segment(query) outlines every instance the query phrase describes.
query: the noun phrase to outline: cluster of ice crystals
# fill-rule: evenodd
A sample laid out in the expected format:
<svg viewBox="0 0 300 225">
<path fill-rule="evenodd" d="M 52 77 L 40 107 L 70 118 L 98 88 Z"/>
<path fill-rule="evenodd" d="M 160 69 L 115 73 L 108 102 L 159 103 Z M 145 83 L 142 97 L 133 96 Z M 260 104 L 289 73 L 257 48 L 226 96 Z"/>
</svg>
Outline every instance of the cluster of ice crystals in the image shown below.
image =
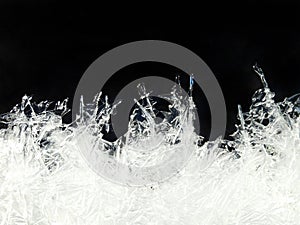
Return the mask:
<svg viewBox="0 0 300 225">
<path fill-rule="evenodd" d="M 53 104 L 45 101 L 35 105 L 28 95 L 10 112 L 1 116 L 1 121 L 5 126 L 0 132 L 0 225 L 90 225 L 109 224 L 123 225 L 166 224 L 170 225 L 221 224 L 300 224 L 300 123 L 299 119 L 300 109 L 300 95 L 295 95 L 278 103 L 274 101 L 274 95 L 269 88 L 261 69 L 256 65 L 255 69 L 262 81 L 263 87 L 254 94 L 249 112 L 243 112 L 239 105 L 238 110 L 239 123 L 231 141 L 219 139 L 201 144 L 202 138 L 193 133 L 192 123 L 194 106 L 191 97 L 183 98 L 175 88 L 168 99 L 171 103 L 167 112 L 163 112 L 163 116 L 159 122 L 157 116 L 159 112 L 155 108 L 155 104 L 143 86 L 139 87 L 141 100 L 136 102 L 136 107 L 130 118 L 127 134 L 113 142 L 105 140 L 103 135 L 110 130 L 110 116 L 117 110 L 117 105 L 110 106 L 107 98 L 101 103 L 99 94 L 92 105 L 86 105 L 82 103 L 81 112 L 77 120 L 71 125 L 63 124 L 62 118 L 67 111 L 66 101 Z M 129 166 L 151 166 L 158 162 L 163 162 L 168 154 L 181 144 L 193 149 L 193 154 L 186 166 L 170 179 L 144 186 L 121 185 L 107 180 L 92 171 L 79 150 L 82 146 L 79 140 L 87 140 L 88 147 L 107 156 L 108 160 L 115 159 Z M 185 139 L 191 143 L 186 144 Z"/>
</svg>

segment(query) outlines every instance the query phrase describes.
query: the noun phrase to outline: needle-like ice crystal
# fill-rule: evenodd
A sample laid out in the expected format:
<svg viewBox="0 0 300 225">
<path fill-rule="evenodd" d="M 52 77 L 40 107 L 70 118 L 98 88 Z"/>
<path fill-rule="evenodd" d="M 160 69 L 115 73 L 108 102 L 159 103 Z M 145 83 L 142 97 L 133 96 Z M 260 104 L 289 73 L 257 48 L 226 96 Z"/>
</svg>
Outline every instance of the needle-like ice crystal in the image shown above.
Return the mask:
<svg viewBox="0 0 300 225">
<path fill-rule="evenodd" d="M 106 225 L 143 225 L 154 224 L 158 225 L 235 224 L 271 224 L 300 224 L 300 103 L 300 95 L 295 95 L 280 102 L 274 102 L 274 94 L 269 88 L 261 69 L 255 65 L 255 69 L 262 81 L 263 87 L 255 92 L 249 112 L 243 112 L 239 105 L 238 110 L 239 123 L 231 141 L 219 139 L 212 142 L 201 143 L 202 138 L 195 134 L 192 126 L 195 107 L 191 97 L 184 99 L 176 89 L 172 90 L 168 99 L 171 103 L 167 112 L 158 112 L 153 101 L 143 86 L 138 87 L 142 100 L 136 100 L 136 106 L 130 118 L 127 134 L 113 142 L 105 140 L 103 135 L 110 130 L 110 116 L 117 111 L 117 105 L 111 106 L 105 97 L 103 103 L 98 95 L 93 105 L 81 104 L 81 112 L 74 124 L 63 124 L 62 117 L 68 112 L 66 100 L 53 105 L 47 101 L 35 104 L 30 97 L 24 96 L 21 103 L 10 112 L 1 116 L 1 122 L 6 127 L 0 130 L 0 225 Z M 173 176 L 150 185 L 139 186 L 119 184 L 96 174 L 82 155 L 81 148 L 88 148 L 92 151 L 97 151 L 107 164 L 103 167 L 114 172 L 115 166 L 109 163 L 114 160 L 129 168 L 151 166 L 161 163 L 183 146 L 193 149 L 193 153 L 186 165 Z M 159 121 L 157 117 L 158 113 L 163 113 Z M 113 174 L 118 178 L 119 174 Z"/>
</svg>

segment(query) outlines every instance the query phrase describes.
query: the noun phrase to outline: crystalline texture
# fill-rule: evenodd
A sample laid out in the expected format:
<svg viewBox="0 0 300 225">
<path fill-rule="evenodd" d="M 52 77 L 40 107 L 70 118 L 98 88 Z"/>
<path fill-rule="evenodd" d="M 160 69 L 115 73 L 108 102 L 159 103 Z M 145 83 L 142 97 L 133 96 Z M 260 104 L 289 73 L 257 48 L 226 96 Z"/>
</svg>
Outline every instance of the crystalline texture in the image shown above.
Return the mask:
<svg viewBox="0 0 300 225">
<path fill-rule="evenodd" d="M 137 106 L 130 118 L 129 130 L 125 136 L 114 142 L 109 142 L 103 138 L 104 133 L 109 131 L 110 117 L 117 107 L 109 104 L 107 98 L 100 103 L 101 95 L 97 96 L 93 105 L 81 103 L 81 112 L 75 125 L 62 124 L 62 116 L 67 112 L 66 101 L 54 105 L 46 101 L 36 104 L 27 96 L 9 113 L 2 115 L 1 121 L 7 126 L 0 130 L 0 225 L 43 225 L 142 224 L 172 225 L 221 224 L 300 224 L 300 131 L 299 127 L 300 95 L 295 95 L 278 103 L 274 101 L 274 94 L 270 90 L 261 69 L 257 65 L 255 69 L 262 81 L 263 87 L 255 92 L 249 112 L 243 112 L 239 105 L 238 110 L 239 123 L 231 141 L 218 139 L 213 142 L 202 143 L 202 138 L 193 133 L 192 125 L 194 105 L 191 97 L 185 99 L 175 88 L 167 99 L 171 102 L 168 112 L 164 112 L 164 118 L 161 122 L 155 120 L 157 113 L 155 105 L 144 87 L 140 86 L 141 101 L 136 101 Z M 166 156 L 186 139 L 190 140 L 187 148 L 193 148 L 194 152 L 187 165 L 170 179 L 144 186 L 120 185 L 109 181 L 94 173 L 83 158 L 80 152 L 79 137 L 89 140 L 86 147 L 99 152 L 109 160 L 115 159 L 129 166 L 154 165 L 158 162 L 163 162 Z M 192 78 L 190 91 L 192 91 Z"/>
</svg>

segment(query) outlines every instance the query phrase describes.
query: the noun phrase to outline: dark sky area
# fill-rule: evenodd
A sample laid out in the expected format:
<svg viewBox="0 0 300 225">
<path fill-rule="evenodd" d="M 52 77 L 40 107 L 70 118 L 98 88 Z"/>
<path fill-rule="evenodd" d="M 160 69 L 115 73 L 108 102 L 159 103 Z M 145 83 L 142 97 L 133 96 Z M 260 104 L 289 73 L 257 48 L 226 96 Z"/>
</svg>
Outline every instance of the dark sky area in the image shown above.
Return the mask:
<svg viewBox="0 0 300 225">
<path fill-rule="evenodd" d="M 151 6 L 150 2 L 140 5 L 141 9 L 132 7 L 128 10 L 119 5 L 111 7 L 86 3 L 61 3 L 64 1 L 12 1 L 0 1 L 0 113 L 6 112 L 19 102 L 24 94 L 33 95 L 36 101 L 45 100 L 61 100 L 68 97 L 71 105 L 73 96 L 77 85 L 81 77 L 90 64 L 102 54 L 111 49 L 125 43 L 141 40 L 152 39 L 170 41 L 181 45 L 191 50 L 201 57 L 211 69 L 217 78 L 224 93 L 227 107 L 228 117 L 227 134 L 232 133 L 236 122 L 237 104 L 241 104 L 245 110 L 250 106 L 251 97 L 255 90 L 261 87 L 259 79 L 252 71 L 252 66 L 256 61 L 261 65 L 271 88 L 276 94 L 276 99 L 281 100 L 300 91 L 300 7 L 295 4 L 272 1 L 272 3 L 264 4 L 255 1 L 247 3 L 236 8 L 236 5 L 215 6 L 207 8 L 200 4 L 192 10 L 180 6 L 178 11 L 171 7 L 163 8 L 158 4 Z M 169 66 L 143 64 L 145 65 L 133 65 L 123 71 L 128 80 L 134 80 L 139 74 L 154 75 L 174 75 L 179 72 Z M 203 133 L 209 128 L 209 117 L 202 113 Z M 118 80 L 116 76 L 109 86 L 109 90 L 118 90 L 121 84 L 116 82 Z M 207 104 L 203 99 L 203 111 L 207 110 Z M 202 96 L 196 105 L 201 109 Z"/>
</svg>

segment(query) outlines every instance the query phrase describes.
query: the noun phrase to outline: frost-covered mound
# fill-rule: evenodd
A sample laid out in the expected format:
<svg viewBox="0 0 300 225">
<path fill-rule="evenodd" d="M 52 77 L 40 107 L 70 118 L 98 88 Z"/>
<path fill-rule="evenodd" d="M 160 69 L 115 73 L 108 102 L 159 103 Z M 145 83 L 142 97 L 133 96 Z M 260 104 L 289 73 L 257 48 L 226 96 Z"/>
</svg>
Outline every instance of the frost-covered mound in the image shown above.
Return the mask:
<svg viewBox="0 0 300 225">
<path fill-rule="evenodd" d="M 235 224 L 300 224 L 300 123 L 299 119 L 300 107 L 300 94 L 276 103 L 273 99 L 274 95 L 269 88 L 260 69 L 256 67 L 256 72 L 261 76 L 264 86 L 254 94 L 249 112 L 243 113 L 240 106 L 238 115 L 240 123 L 233 137 L 234 141 L 218 140 L 211 142 L 201 143 L 202 138 L 193 133 L 192 125 L 194 105 L 191 98 L 182 98 L 174 89 L 169 99 L 172 104 L 164 115 L 162 121 L 156 121 L 157 112 L 146 92 L 142 96 L 142 103 L 137 102 L 137 107 L 130 118 L 128 134 L 114 142 L 105 141 L 102 135 L 110 129 L 110 116 L 116 107 L 109 105 L 107 101 L 89 106 L 82 104 L 82 109 L 77 121 L 70 125 L 62 124 L 62 117 L 67 112 L 66 101 L 51 106 L 49 102 L 34 103 L 27 97 L 9 113 L 2 116 L 2 123 L 6 125 L 0 132 L 0 225 L 7 225 L 77 225 L 113 225 L 143 225 L 154 224 L 158 225 Z M 109 165 L 102 167 L 111 170 L 118 169 L 110 163 L 114 161 L 122 163 L 131 173 L 131 168 L 152 166 L 165 161 L 172 151 L 181 151 L 183 147 L 193 150 L 188 162 L 176 175 L 150 185 L 139 186 L 119 184 L 120 175 L 112 173 L 113 182 L 94 172 L 82 155 L 82 147 L 99 153 L 100 161 L 106 160 Z M 125 178 L 131 174 L 124 173 Z"/>
</svg>

